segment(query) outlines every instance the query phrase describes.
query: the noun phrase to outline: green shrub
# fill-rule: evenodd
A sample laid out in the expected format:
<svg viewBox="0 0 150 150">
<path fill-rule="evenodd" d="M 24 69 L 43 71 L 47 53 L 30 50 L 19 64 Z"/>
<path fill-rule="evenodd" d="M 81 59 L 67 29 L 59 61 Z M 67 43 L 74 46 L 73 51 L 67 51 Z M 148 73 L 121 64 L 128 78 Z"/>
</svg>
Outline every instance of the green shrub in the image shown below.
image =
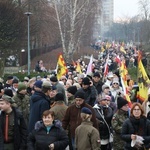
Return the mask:
<svg viewBox="0 0 150 150">
<path fill-rule="evenodd" d="M 10 75 L 16 77 L 20 80 L 18 81 L 23 81 L 24 77 L 26 77 L 26 76 L 30 78 L 39 76 L 44 77 L 48 75 L 50 75 L 50 73 L 48 72 L 39 72 L 41 73 L 37 72 L 31 72 L 29 77 L 27 73 L 15 73 Z M 6 81 L 7 77 L 8 76 L 11 74 L 5 74 L 4 77 L 4 81 Z"/>
</svg>

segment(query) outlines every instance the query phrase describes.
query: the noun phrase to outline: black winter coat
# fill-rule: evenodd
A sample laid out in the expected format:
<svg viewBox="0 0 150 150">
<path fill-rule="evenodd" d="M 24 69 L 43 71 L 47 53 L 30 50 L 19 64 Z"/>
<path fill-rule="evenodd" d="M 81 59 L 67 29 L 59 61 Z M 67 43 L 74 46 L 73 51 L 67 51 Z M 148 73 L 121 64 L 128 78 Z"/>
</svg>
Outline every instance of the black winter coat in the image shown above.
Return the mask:
<svg viewBox="0 0 150 150">
<path fill-rule="evenodd" d="M 27 138 L 27 127 L 25 121 L 21 112 L 17 109 L 13 107 L 12 107 L 14 114 L 14 139 L 13 137 L 14 143 L 14 150 L 26 150 Z M 0 150 L 4 150 L 4 135 L 3 131 L 4 133 L 5 121 L 5 112 L 2 112 L 1 116 L 0 117 Z"/>
<path fill-rule="evenodd" d="M 144 142 L 145 149 L 146 148 L 150 148 L 150 121 L 144 117 L 141 118 L 141 126 L 138 128 L 134 125 L 138 123 L 135 122 L 135 124 L 131 119 L 131 117 L 127 119 L 126 120 L 123 124 L 121 134 L 122 139 L 126 142 L 124 149 L 125 147 L 125 150 L 134 150 L 133 146 L 132 148 L 131 145 L 131 134 L 135 134 L 143 137 L 144 139 L 143 143 Z M 137 133 L 140 132 L 142 133 Z M 142 149 L 143 150 L 144 150 L 144 148 Z"/>
<path fill-rule="evenodd" d="M 86 89 L 81 88 L 77 91 L 81 91 L 85 93 L 84 98 L 86 103 L 93 107 L 95 102 L 98 95 L 97 91 L 95 87 L 96 86 L 90 86 Z"/>
<path fill-rule="evenodd" d="M 109 107 L 106 108 L 102 106 L 100 106 L 97 104 L 95 104 L 93 108 L 94 108 L 96 116 L 98 123 L 100 135 L 101 140 L 102 139 L 108 139 L 110 134 L 109 135 L 109 131 L 111 131 L 111 121 L 113 116 L 113 112 L 111 108 Z M 98 113 L 100 112 L 102 115 L 102 116 Z M 108 125 L 108 127 L 105 122 L 106 121 Z M 109 125 L 109 130 L 108 128 Z M 105 119 L 105 121 L 103 120 Z M 104 116 L 104 119 L 103 118 Z"/>
<path fill-rule="evenodd" d="M 65 150 L 65 149 L 67 146 L 69 142 L 69 140 L 65 130 L 61 127 L 55 126 L 57 125 L 53 125 L 50 130 L 48 134 L 46 128 L 43 124 L 43 126 L 36 130 L 34 130 L 29 134 L 28 141 L 28 150 L 49 150 L 49 145 L 53 143 L 54 145 L 54 150 Z"/>
<path fill-rule="evenodd" d="M 102 91 L 102 85 L 105 84 L 101 81 L 100 81 L 97 83 L 96 84 L 93 80 L 93 85 L 94 85 L 99 95 Z"/>
</svg>

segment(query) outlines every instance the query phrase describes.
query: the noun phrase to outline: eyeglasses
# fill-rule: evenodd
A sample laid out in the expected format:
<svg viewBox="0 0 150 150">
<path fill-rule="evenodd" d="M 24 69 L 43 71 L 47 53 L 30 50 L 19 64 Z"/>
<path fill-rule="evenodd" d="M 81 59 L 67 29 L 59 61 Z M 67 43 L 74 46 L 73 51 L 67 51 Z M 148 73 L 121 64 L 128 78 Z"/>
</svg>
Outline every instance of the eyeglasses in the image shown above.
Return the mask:
<svg viewBox="0 0 150 150">
<path fill-rule="evenodd" d="M 112 83 L 117 85 L 119 84 L 117 83 Z"/>
<path fill-rule="evenodd" d="M 108 99 L 104 99 L 101 101 L 111 101 Z"/>
<path fill-rule="evenodd" d="M 135 111 L 142 111 L 139 109 L 132 109 Z"/>
</svg>

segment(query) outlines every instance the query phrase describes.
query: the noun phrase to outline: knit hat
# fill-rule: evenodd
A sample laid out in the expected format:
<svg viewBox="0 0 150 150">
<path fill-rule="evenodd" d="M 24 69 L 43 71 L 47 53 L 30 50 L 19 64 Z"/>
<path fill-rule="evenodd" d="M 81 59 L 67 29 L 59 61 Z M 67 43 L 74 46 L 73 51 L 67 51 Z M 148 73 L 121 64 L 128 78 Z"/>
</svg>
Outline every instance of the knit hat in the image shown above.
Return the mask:
<svg viewBox="0 0 150 150">
<path fill-rule="evenodd" d="M 12 104 L 13 103 L 15 102 L 14 99 L 9 96 L 4 94 L 0 100 L 1 101 L 5 100 L 6 101 Z"/>
<path fill-rule="evenodd" d="M 100 78 L 100 76 L 99 72 L 95 72 L 93 76 L 93 77 L 97 77 Z"/>
<path fill-rule="evenodd" d="M 119 84 L 119 82 L 118 78 L 114 78 L 112 82 L 112 84 L 117 83 Z"/>
<path fill-rule="evenodd" d="M 56 90 L 58 88 L 54 85 L 52 85 L 52 90 Z"/>
<path fill-rule="evenodd" d="M 108 88 L 110 88 L 108 85 L 104 84 L 102 86 L 102 91 L 103 91 Z"/>
<path fill-rule="evenodd" d="M 105 95 L 106 99 L 110 101 L 111 101 L 111 96 L 107 95 Z"/>
<path fill-rule="evenodd" d="M 81 79 L 79 78 L 83 79 L 84 78 L 84 74 L 78 74 L 78 79 Z"/>
<path fill-rule="evenodd" d="M 10 89 L 4 89 L 4 94 L 9 96 L 12 97 L 13 97 L 13 91 Z"/>
<path fill-rule="evenodd" d="M 81 91 L 77 91 L 75 95 L 75 98 L 79 98 L 84 99 L 84 97 L 85 93 Z"/>
<path fill-rule="evenodd" d="M 77 91 L 77 87 L 75 86 L 71 86 L 66 90 L 73 95 L 75 95 L 75 94 Z"/>
<path fill-rule="evenodd" d="M 98 97 L 98 99 L 96 100 L 100 101 L 107 100 L 107 96 L 106 98 L 105 94 L 99 94 Z"/>
<path fill-rule="evenodd" d="M 13 79 L 13 80 L 12 84 L 20 82 L 17 80 L 19 79 Z"/>
<path fill-rule="evenodd" d="M 77 82 L 78 82 L 78 77 L 76 77 L 78 76 L 74 77 L 74 81 Z"/>
<path fill-rule="evenodd" d="M 24 81 L 27 81 L 28 83 L 29 79 L 28 77 L 24 77 Z"/>
<path fill-rule="evenodd" d="M 43 81 L 42 88 L 52 89 L 52 85 L 51 85 L 50 81 Z"/>
<path fill-rule="evenodd" d="M 89 78 L 87 77 L 85 77 L 84 79 L 83 77 L 82 84 L 86 85 L 90 85 L 91 83 Z"/>
<path fill-rule="evenodd" d="M 109 72 L 107 75 L 108 78 L 110 78 L 114 77 L 112 72 Z"/>
<path fill-rule="evenodd" d="M 91 80 L 92 80 L 93 74 L 92 72 L 89 73 L 85 76 L 87 77 Z"/>
<path fill-rule="evenodd" d="M 41 89 L 42 87 L 43 81 L 39 80 L 38 80 L 34 83 L 34 87 L 35 85 L 36 87 Z"/>
<path fill-rule="evenodd" d="M 118 97 L 117 100 L 117 108 L 120 109 L 125 105 L 128 104 L 127 100 L 122 97 Z"/>
<path fill-rule="evenodd" d="M 92 112 L 89 108 L 85 107 L 84 106 L 81 110 L 81 113 L 83 113 L 91 115 L 92 113 Z"/>
<path fill-rule="evenodd" d="M 37 80 L 41 80 L 41 76 L 39 74 L 36 78 Z"/>
<path fill-rule="evenodd" d="M 61 76 L 60 80 L 67 80 L 66 76 Z"/>
<path fill-rule="evenodd" d="M 13 76 L 9 76 L 8 75 L 7 80 L 12 80 L 13 78 Z"/>
<path fill-rule="evenodd" d="M 59 81 L 58 80 L 56 76 L 51 76 L 50 79 L 50 81 L 55 82 Z"/>
<path fill-rule="evenodd" d="M 18 85 L 18 92 L 23 91 L 21 90 L 26 90 L 27 88 L 26 84 L 22 82 L 19 82 Z"/>
<path fill-rule="evenodd" d="M 77 89 L 79 89 L 81 88 L 81 85 L 78 83 L 75 83 L 72 85 L 77 87 Z"/>
<path fill-rule="evenodd" d="M 64 101 L 64 95 L 61 93 L 57 93 L 55 96 L 55 101 Z"/>
</svg>

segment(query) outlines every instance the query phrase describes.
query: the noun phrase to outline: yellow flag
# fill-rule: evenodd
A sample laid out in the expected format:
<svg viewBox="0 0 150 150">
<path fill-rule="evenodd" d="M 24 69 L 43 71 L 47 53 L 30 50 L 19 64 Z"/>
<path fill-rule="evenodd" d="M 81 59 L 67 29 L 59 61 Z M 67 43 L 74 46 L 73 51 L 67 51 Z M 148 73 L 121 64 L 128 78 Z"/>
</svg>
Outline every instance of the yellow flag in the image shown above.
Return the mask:
<svg viewBox="0 0 150 150">
<path fill-rule="evenodd" d="M 58 81 L 61 77 L 61 76 L 65 75 L 67 73 L 67 69 L 66 64 L 62 55 L 61 53 L 58 58 L 57 66 L 56 70 Z"/>
<path fill-rule="evenodd" d="M 120 51 L 126 54 L 126 52 L 123 46 L 121 46 L 120 49 Z"/>
<path fill-rule="evenodd" d="M 120 71 L 121 82 L 124 94 L 126 99 L 129 103 L 130 104 L 131 103 L 129 95 L 127 88 L 128 88 L 127 81 L 127 77 L 128 71 L 125 64 L 125 61 L 122 61 L 119 69 Z"/>
<path fill-rule="evenodd" d="M 148 77 L 144 67 L 142 63 L 141 58 L 138 63 L 138 83 L 139 89 L 138 96 L 137 96 L 139 100 L 143 101 L 146 100 L 147 100 L 148 96 L 148 85 L 150 82 L 149 78 Z"/>
<path fill-rule="evenodd" d="M 103 46 L 101 46 L 101 52 L 104 52 L 105 50 Z"/>
<path fill-rule="evenodd" d="M 76 71 L 80 73 L 81 74 L 82 74 L 81 67 L 79 62 L 77 62 L 77 64 Z"/>
<path fill-rule="evenodd" d="M 124 48 L 125 45 L 124 40 L 121 44 Z"/>
<path fill-rule="evenodd" d="M 108 41 L 106 44 L 106 49 L 108 49 L 112 46 L 111 45 Z"/>
</svg>

